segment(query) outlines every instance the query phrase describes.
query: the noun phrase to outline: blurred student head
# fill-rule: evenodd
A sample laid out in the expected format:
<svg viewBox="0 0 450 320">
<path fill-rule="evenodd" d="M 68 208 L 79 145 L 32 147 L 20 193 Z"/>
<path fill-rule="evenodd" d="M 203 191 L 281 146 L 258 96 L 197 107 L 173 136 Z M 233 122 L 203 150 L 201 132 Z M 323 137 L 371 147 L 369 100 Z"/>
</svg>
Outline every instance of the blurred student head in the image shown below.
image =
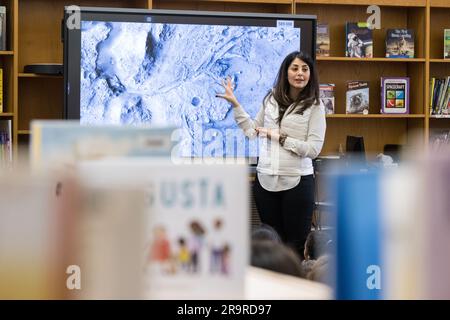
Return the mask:
<svg viewBox="0 0 450 320">
<path fill-rule="evenodd" d="M 329 252 L 330 247 L 332 242 L 330 235 L 324 231 L 311 231 L 306 239 L 304 253 L 305 260 L 317 260 L 321 256 Z"/>
<path fill-rule="evenodd" d="M 253 230 L 252 235 L 251 237 L 253 241 L 265 241 L 265 240 L 269 241 L 273 241 L 277 243 L 282 243 L 282 242 L 281 238 L 274 228 L 266 224 L 261 224 L 261 225 L 257 227 Z"/>
<path fill-rule="evenodd" d="M 257 267 L 289 275 L 300 277 L 304 277 L 302 270 L 300 259 L 294 251 L 285 245 L 269 240 L 261 240 L 259 241 L 252 241 L 251 254 L 251 265 Z"/>
<path fill-rule="evenodd" d="M 330 273 L 331 260 L 330 262 L 331 257 L 327 254 L 320 256 L 317 260 L 316 260 L 312 266 L 311 270 L 306 274 L 306 278 L 313 281 L 316 281 L 324 283 L 328 283 L 329 271 Z"/>
</svg>

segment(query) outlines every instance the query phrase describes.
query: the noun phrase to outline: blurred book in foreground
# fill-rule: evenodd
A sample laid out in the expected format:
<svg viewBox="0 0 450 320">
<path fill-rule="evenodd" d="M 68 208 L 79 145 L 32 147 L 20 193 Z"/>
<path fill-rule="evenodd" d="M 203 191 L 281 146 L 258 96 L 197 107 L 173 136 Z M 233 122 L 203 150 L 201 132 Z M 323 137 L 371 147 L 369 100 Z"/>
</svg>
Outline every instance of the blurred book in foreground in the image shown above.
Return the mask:
<svg viewBox="0 0 450 320">
<path fill-rule="evenodd" d="M 80 165 L 81 180 L 91 184 L 97 181 L 110 185 L 133 186 L 141 186 L 146 189 L 148 205 L 148 222 L 146 226 L 145 242 L 142 243 L 143 271 L 147 285 L 147 298 L 158 299 L 242 299 L 244 295 L 244 283 L 245 269 L 248 264 L 248 222 L 249 224 L 247 169 L 245 165 L 175 165 L 168 161 L 157 161 L 150 159 L 132 159 L 128 158 L 85 162 Z"/>
</svg>

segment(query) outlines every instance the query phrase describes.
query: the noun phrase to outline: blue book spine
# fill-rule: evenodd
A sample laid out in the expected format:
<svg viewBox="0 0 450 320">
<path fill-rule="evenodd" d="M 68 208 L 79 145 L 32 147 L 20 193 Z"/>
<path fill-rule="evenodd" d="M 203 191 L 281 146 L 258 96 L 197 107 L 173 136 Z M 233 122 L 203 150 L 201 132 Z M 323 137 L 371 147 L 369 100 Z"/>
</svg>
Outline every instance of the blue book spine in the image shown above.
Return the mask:
<svg viewBox="0 0 450 320">
<path fill-rule="evenodd" d="M 338 175 L 334 184 L 337 208 L 336 217 L 336 256 L 335 295 L 336 299 L 357 299 L 370 300 L 382 298 L 382 269 L 381 265 L 380 206 L 379 174 L 375 172 L 358 172 Z"/>
</svg>

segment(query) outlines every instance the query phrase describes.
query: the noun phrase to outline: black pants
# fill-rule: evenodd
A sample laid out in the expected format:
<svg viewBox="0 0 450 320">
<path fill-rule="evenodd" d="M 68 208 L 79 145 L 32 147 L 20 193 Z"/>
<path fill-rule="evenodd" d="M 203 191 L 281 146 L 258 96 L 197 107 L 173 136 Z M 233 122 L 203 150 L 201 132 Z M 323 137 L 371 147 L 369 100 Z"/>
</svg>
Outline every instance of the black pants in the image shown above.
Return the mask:
<svg viewBox="0 0 450 320">
<path fill-rule="evenodd" d="M 304 259 L 304 245 L 307 237 L 311 229 L 312 217 L 314 206 L 314 175 L 301 176 L 301 182 L 295 187 L 286 191 L 273 192 L 265 190 L 260 184 L 256 176 L 253 190 L 257 209 L 262 222 L 271 226 L 278 232 L 284 242 L 295 249 L 301 258 Z"/>
</svg>

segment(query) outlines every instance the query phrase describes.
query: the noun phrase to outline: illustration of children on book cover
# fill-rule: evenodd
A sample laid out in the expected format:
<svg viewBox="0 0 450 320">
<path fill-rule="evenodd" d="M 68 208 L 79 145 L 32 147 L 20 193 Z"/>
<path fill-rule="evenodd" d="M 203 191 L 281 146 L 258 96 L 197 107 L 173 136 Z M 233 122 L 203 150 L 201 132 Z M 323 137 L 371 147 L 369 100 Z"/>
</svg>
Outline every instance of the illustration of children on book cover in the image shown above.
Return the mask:
<svg viewBox="0 0 450 320">
<path fill-rule="evenodd" d="M 410 29 L 388 29 L 386 32 L 386 57 L 391 58 L 414 58 L 414 30 Z"/>
<path fill-rule="evenodd" d="M 164 275 L 174 275 L 181 274 L 198 275 L 202 273 L 207 273 L 227 277 L 230 272 L 230 255 L 231 245 L 226 239 L 223 233 L 223 219 L 217 218 L 212 220 L 209 230 L 204 226 L 200 220 L 192 220 L 186 224 L 186 228 L 179 233 L 178 237 L 175 233 L 169 240 L 167 229 L 164 225 L 159 225 L 154 228 L 147 263 L 154 264 L 160 273 Z"/>
<path fill-rule="evenodd" d="M 199 168 L 198 177 L 195 176 L 195 170 L 190 167 L 191 174 L 185 171 L 172 170 L 178 177 L 161 174 L 152 175 L 151 200 L 149 211 L 150 216 L 144 252 L 144 273 L 147 279 L 149 297 L 156 298 L 180 297 L 185 291 L 190 293 L 190 297 L 207 298 L 214 296 L 219 297 L 232 292 L 242 294 L 243 278 L 247 261 L 247 240 L 248 216 L 245 199 L 237 193 L 245 193 L 245 182 L 241 188 L 233 180 L 233 174 L 225 171 L 218 177 L 217 171 L 207 175 L 200 173 L 205 170 Z"/>
<path fill-rule="evenodd" d="M 219 299 L 243 297 L 246 269 L 248 265 L 249 251 L 248 235 L 249 231 L 248 187 L 247 168 L 246 164 L 175 164 L 169 159 L 124 157 L 84 161 L 82 170 L 84 179 L 99 181 L 103 184 L 124 186 L 129 185 L 145 191 L 146 219 L 140 245 L 140 259 L 139 268 L 143 277 L 144 296 L 149 299 Z"/>
</svg>

